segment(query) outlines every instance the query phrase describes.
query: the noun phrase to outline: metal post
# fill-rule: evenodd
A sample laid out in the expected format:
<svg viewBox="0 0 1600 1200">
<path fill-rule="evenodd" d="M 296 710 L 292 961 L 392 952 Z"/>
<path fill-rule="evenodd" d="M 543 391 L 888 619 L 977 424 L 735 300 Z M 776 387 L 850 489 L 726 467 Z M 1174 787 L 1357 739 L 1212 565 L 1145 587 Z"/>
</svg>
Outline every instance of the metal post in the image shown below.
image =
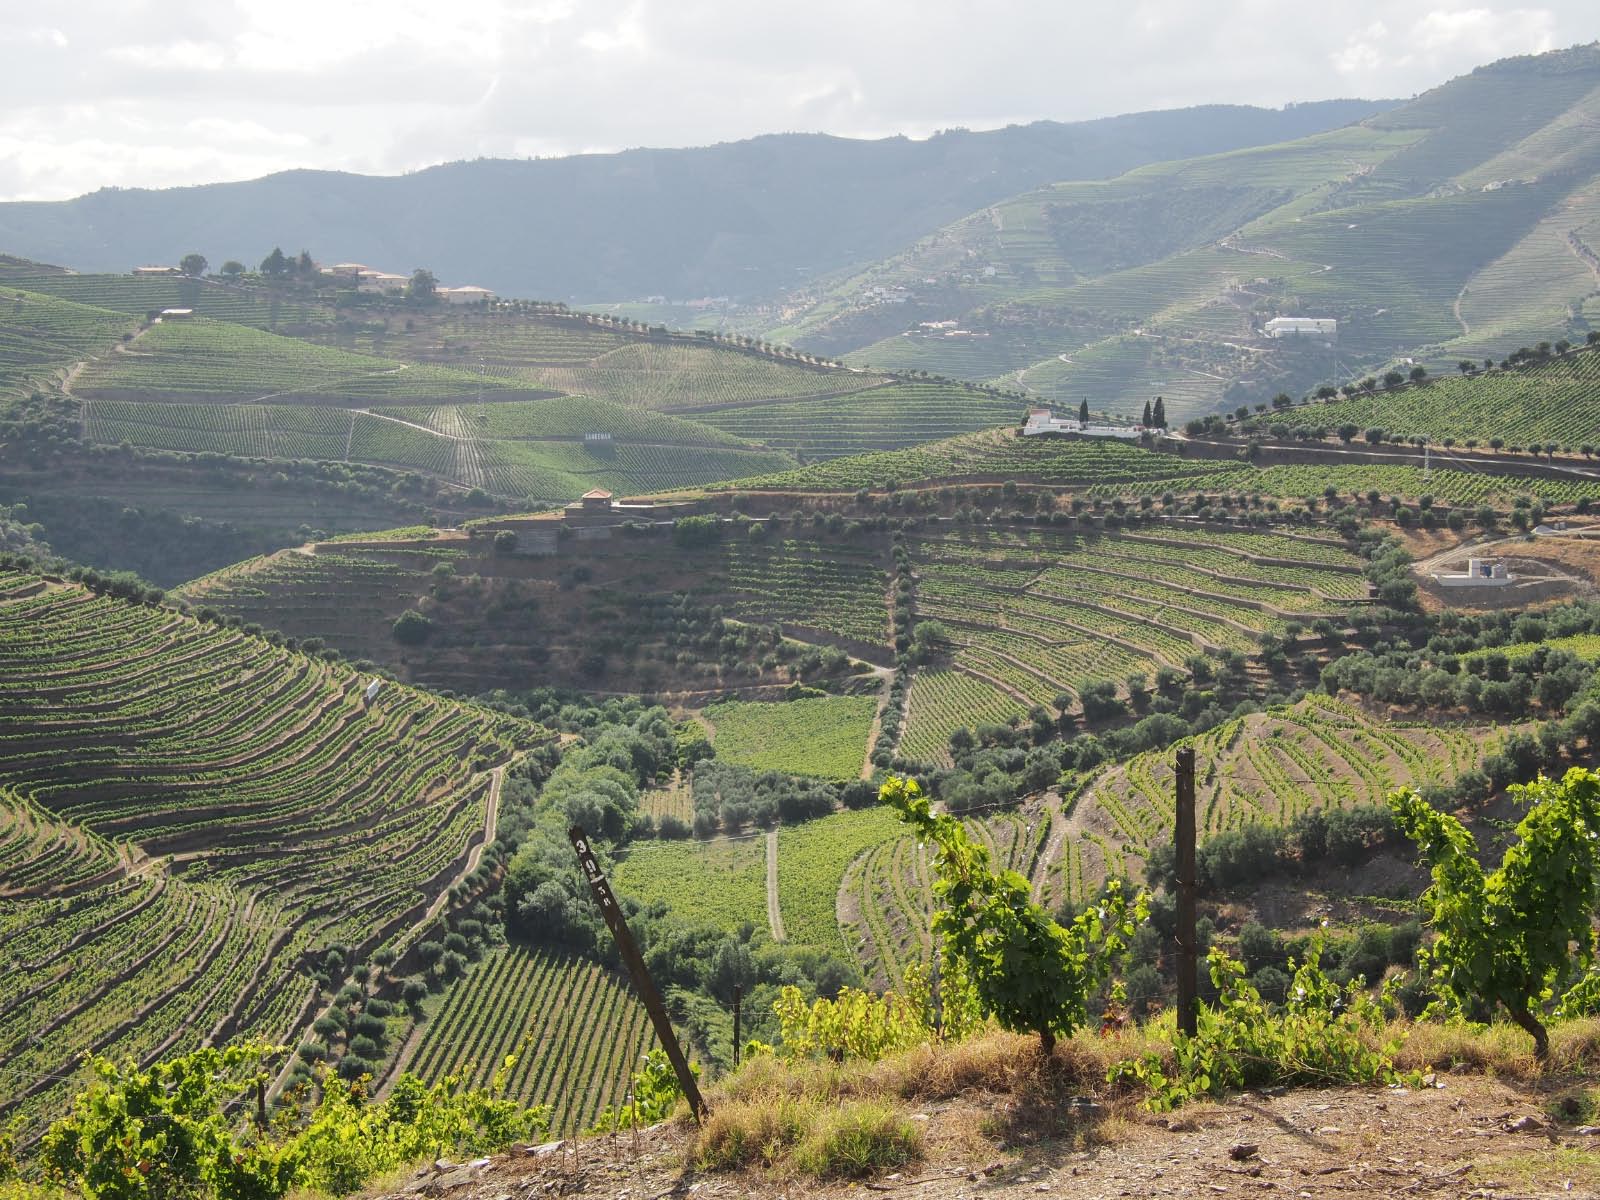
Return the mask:
<svg viewBox="0 0 1600 1200">
<path fill-rule="evenodd" d="M 1195 900 L 1196 887 L 1195 765 L 1195 750 L 1187 747 L 1177 750 L 1176 762 L 1175 844 L 1176 854 L 1177 916 L 1176 940 L 1178 951 L 1177 989 L 1179 1030 L 1189 1036 L 1194 1036 L 1197 1030 L 1197 946 Z"/>
<path fill-rule="evenodd" d="M 578 856 L 582 870 L 650 1018 L 658 1039 L 667 1054 L 697 1122 L 706 1115 L 707 1109 L 667 1013 L 661 996 L 648 972 L 645 963 L 608 882 L 598 866 L 587 837 L 581 826 L 575 825 L 569 829 L 569 838 Z"/>
<path fill-rule="evenodd" d="M 734 1069 L 740 1065 L 741 1047 L 742 985 L 735 985 L 733 993 L 733 1047 L 732 1058 Z"/>
</svg>

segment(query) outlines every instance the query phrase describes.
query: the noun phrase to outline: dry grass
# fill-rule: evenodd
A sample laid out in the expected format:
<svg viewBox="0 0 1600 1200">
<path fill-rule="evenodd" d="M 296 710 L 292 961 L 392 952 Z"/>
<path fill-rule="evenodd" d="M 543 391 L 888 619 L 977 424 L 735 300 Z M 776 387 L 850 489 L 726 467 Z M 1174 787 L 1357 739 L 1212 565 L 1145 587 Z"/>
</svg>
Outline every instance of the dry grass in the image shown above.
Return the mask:
<svg viewBox="0 0 1600 1200">
<path fill-rule="evenodd" d="M 1550 1053 L 1544 1065 L 1535 1060 L 1531 1037 L 1515 1025 L 1503 1021 L 1484 1026 L 1460 1023 L 1398 1022 L 1385 1031 L 1386 1040 L 1402 1032 L 1406 1037 L 1395 1060 L 1401 1070 L 1459 1069 L 1522 1081 L 1555 1081 L 1564 1077 L 1592 1073 L 1600 1066 L 1600 1018 L 1587 1017 L 1550 1026 Z"/>
<path fill-rule="evenodd" d="M 858 1177 L 905 1165 L 921 1152 L 926 1107 L 939 1107 L 938 1137 L 940 1152 L 975 1159 L 994 1153 L 997 1143 L 1013 1145 L 1045 1137 L 1066 1138 L 1078 1146 L 1100 1145 L 1125 1135 L 1134 1098 L 1128 1092 L 1110 1095 L 1105 1075 L 1113 1064 L 1157 1044 L 1141 1034 L 1105 1039 L 1087 1033 L 1059 1042 L 1050 1058 L 1042 1059 L 1036 1038 L 991 1030 L 959 1044 L 927 1044 L 877 1062 L 792 1061 L 768 1055 L 757 1057 L 715 1085 L 707 1098 L 712 1114 L 691 1142 L 690 1159 L 700 1170 L 771 1168 L 823 1178 Z"/>
<path fill-rule="evenodd" d="M 1059 1043 L 1051 1057 L 1042 1059 L 1036 1038 L 990 1030 L 960 1044 L 927 1044 L 877 1062 L 791 1061 L 764 1054 L 710 1088 L 711 1117 L 691 1141 L 690 1160 L 700 1170 L 769 1169 L 786 1176 L 857 1178 L 898 1168 L 920 1156 L 981 1161 L 1002 1149 L 1046 1140 L 1078 1150 L 1125 1141 L 1139 1129 L 1142 1094 L 1132 1086 L 1106 1083 L 1112 1065 L 1154 1051 L 1171 1062 L 1172 1014 L 1167 1011 L 1145 1026 L 1106 1038 L 1085 1032 Z M 1404 1035 L 1395 1065 L 1402 1071 L 1454 1070 L 1534 1084 L 1549 1096 L 1552 1115 L 1561 1120 L 1590 1119 L 1600 1112 L 1600 1090 L 1590 1082 L 1600 1067 L 1600 1017 L 1553 1025 L 1548 1062 L 1536 1064 L 1530 1037 L 1516 1026 L 1396 1022 L 1373 1035 L 1373 1045 Z M 1179 1120 L 1203 1116 L 1204 1104 L 1197 1104 Z"/>
</svg>

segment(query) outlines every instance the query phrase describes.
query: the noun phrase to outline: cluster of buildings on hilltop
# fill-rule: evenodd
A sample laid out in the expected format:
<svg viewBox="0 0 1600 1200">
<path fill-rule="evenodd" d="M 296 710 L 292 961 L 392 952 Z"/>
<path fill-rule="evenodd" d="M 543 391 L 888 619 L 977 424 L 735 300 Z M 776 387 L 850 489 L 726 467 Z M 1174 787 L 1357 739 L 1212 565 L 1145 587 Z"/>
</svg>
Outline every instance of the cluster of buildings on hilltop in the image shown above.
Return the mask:
<svg viewBox="0 0 1600 1200">
<path fill-rule="evenodd" d="M 1123 440 L 1137 440 L 1146 432 L 1143 425 L 1129 426 L 1080 421 L 1075 417 L 1054 418 L 1050 408 L 1030 408 L 1021 432 L 1023 436 L 1070 435 L 1113 438 Z"/>
<path fill-rule="evenodd" d="M 392 295 L 405 292 L 412 278 L 408 275 L 379 271 L 360 263 L 341 263 L 330 267 L 318 265 L 317 271 L 323 276 L 353 283 L 359 294 Z M 465 305 L 497 299 L 495 292 L 472 284 L 459 287 L 436 286 L 436 298 L 453 305 Z M 134 268 L 132 274 L 137 277 L 182 277 L 185 273 L 177 266 L 147 265 Z"/>
<path fill-rule="evenodd" d="M 318 265 L 319 273 L 325 276 L 353 282 L 358 292 L 363 294 L 386 295 L 404 292 L 412 278 L 408 275 L 379 271 L 360 263 L 342 263 L 329 267 Z M 495 293 L 488 289 L 473 285 L 457 287 L 436 286 L 436 298 L 451 304 L 470 304 L 496 299 Z"/>
</svg>

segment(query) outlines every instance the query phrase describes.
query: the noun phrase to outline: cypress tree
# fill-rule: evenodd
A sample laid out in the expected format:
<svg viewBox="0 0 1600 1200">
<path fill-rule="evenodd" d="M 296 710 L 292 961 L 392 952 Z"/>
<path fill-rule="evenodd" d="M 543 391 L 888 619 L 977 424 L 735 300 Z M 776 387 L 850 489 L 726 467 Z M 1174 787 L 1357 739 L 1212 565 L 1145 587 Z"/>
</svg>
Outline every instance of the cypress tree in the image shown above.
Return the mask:
<svg viewBox="0 0 1600 1200">
<path fill-rule="evenodd" d="M 1080 403 L 1079 416 L 1079 422 L 1086 425 L 1089 420 L 1089 410 L 1086 397 Z"/>
<path fill-rule="evenodd" d="M 1141 424 L 1146 427 L 1150 427 L 1152 423 L 1152 410 L 1150 401 L 1146 401 L 1144 405 L 1143 414 Z"/>
<path fill-rule="evenodd" d="M 1155 398 L 1152 419 L 1154 426 L 1162 428 L 1166 428 L 1167 424 L 1163 398 L 1159 395 Z"/>
</svg>

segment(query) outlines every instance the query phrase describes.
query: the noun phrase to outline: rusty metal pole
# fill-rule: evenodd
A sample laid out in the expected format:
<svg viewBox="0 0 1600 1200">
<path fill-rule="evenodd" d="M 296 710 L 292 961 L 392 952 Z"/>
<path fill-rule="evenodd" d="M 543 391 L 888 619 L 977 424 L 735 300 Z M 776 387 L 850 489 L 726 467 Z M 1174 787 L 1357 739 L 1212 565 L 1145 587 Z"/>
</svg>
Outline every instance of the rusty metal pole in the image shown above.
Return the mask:
<svg viewBox="0 0 1600 1200">
<path fill-rule="evenodd" d="M 581 826 L 575 825 L 569 829 L 569 838 L 578 856 L 581 868 L 650 1018 L 658 1039 L 667 1053 L 683 1092 L 697 1122 L 707 1114 L 707 1108 L 666 1011 L 663 1000 L 647 969 L 641 954 L 608 882 L 598 866 L 587 836 Z"/>
<path fill-rule="evenodd" d="M 1176 852 L 1177 950 L 1177 1017 L 1179 1030 L 1192 1038 L 1197 1030 L 1197 1002 L 1196 865 L 1195 752 L 1192 747 L 1178 749 L 1176 757 L 1175 848 Z"/>
</svg>

